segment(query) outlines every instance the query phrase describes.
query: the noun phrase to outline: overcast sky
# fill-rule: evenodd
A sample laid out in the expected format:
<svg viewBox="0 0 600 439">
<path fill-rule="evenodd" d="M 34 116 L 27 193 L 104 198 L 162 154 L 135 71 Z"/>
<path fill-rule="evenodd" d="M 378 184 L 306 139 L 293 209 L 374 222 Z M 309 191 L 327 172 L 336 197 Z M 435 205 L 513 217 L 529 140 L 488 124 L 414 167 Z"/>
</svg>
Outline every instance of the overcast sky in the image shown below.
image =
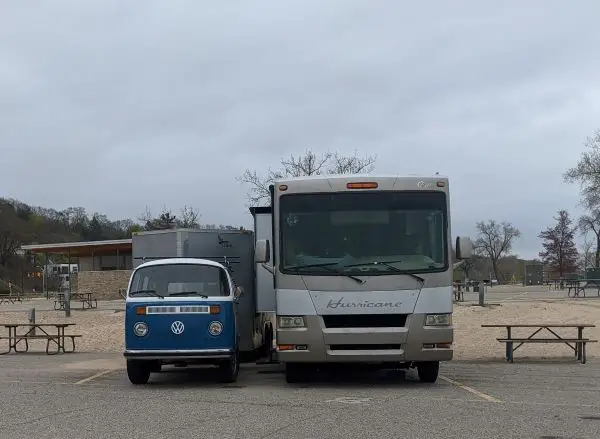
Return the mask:
<svg viewBox="0 0 600 439">
<path fill-rule="evenodd" d="M 577 214 L 578 186 L 562 183 L 562 173 L 577 162 L 587 136 L 600 127 L 600 1 L 456 1 L 404 2 L 399 0 L 205 1 L 0 1 L 0 195 L 59 209 L 74 205 L 105 213 L 112 219 L 138 216 L 148 205 L 157 213 L 165 203 L 176 213 L 185 203 L 199 208 L 204 222 L 251 225 L 244 188 L 235 179 L 246 167 L 263 171 L 290 154 L 300 154 L 306 149 L 377 154 L 377 173 L 441 173 L 450 177 L 453 234 L 475 236 L 475 221 L 491 219 L 512 221 L 524 234 L 514 247 L 519 256 L 534 257 L 540 249 L 538 233 L 562 207 Z"/>
</svg>

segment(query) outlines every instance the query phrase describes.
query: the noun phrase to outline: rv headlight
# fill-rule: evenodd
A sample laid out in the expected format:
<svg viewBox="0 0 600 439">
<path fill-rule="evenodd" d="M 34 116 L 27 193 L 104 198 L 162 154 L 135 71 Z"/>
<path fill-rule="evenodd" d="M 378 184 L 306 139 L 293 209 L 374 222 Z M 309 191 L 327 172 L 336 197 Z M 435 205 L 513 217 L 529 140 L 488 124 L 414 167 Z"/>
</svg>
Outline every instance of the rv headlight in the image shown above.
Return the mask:
<svg viewBox="0 0 600 439">
<path fill-rule="evenodd" d="M 300 328 L 305 327 L 305 324 L 304 317 L 300 316 L 280 316 L 279 319 L 279 327 L 284 328 Z"/>
<path fill-rule="evenodd" d="M 133 329 L 135 335 L 139 337 L 144 337 L 148 332 L 148 327 L 146 323 L 142 322 L 138 322 L 134 324 Z"/>
<path fill-rule="evenodd" d="M 216 336 L 220 335 L 223 329 L 223 325 L 218 321 L 214 321 L 209 324 L 208 329 L 209 333 L 214 336 Z"/>
<path fill-rule="evenodd" d="M 425 326 L 448 326 L 452 325 L 452 314 L 427 314 L 425 320 Z"/>
</svg>

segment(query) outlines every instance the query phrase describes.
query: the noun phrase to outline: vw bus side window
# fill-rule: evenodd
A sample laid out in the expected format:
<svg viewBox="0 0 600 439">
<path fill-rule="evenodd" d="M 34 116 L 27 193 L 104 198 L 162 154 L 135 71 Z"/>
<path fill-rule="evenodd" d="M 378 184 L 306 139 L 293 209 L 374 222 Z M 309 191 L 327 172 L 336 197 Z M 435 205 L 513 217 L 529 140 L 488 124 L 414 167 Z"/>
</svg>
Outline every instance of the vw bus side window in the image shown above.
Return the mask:
<svg viewBox="0 0 600 439">
<path fill-rule="evenodd" d="M 134 275 L 131 291 L 142 290 L 152 290 L 164 296 L 175 295 L 179 297 L 203 295 L 210 296 L 229 296 L 231 292 L 225 271 L 218 267 L 205 265 L 187 264 L 167 264 L 150 266 L 138 269 Z M 138 296 L 152 295 L 142 293 Z"/>
</svg>

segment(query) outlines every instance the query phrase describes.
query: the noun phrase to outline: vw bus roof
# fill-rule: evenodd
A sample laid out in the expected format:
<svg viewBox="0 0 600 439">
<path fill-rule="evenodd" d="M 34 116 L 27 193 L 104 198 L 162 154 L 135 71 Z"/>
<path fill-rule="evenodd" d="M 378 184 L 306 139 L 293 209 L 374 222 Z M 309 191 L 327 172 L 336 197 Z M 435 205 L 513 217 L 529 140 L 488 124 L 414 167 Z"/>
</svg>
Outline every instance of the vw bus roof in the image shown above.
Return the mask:
<svg viewBox="0 0 600 439">
<path fill-rule="evenodd" d="M 165 258 L 146 262 L 136 267 L 136 270 L 144 267 L 153 266 L 175 264 L 205 265 L 217 267 L 224 268 L 223 264 L 211 260 L 199 258 Z"/>
</svg>

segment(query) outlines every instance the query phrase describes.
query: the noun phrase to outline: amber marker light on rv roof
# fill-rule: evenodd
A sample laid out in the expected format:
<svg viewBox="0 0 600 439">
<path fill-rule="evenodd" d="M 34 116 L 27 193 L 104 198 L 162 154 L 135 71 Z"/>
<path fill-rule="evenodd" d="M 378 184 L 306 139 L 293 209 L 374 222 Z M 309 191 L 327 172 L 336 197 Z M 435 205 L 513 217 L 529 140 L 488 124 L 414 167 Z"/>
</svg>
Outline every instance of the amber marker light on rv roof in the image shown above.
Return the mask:
<svg viewBox="0 0 600 439">
<path fill-rule="evenodd" d="M 286 191 L 288 188 L 288 186 L 284 184 L 280 185 L 278 186 L 280 187 L 278 187 L 280 191 Z"/>
<path fill-rule="evenodd" d="M 438 186 L 436 187 L 445 187 L 445 182 L 443 181 L 438 181 L 436 185 Z"/>
<path fill-rule="evenodd" d="M 347 189 L 374 189 L 378 188 L 378 183 L 376 182 L 351 182 L 346 185 Z"/>
</svg>

